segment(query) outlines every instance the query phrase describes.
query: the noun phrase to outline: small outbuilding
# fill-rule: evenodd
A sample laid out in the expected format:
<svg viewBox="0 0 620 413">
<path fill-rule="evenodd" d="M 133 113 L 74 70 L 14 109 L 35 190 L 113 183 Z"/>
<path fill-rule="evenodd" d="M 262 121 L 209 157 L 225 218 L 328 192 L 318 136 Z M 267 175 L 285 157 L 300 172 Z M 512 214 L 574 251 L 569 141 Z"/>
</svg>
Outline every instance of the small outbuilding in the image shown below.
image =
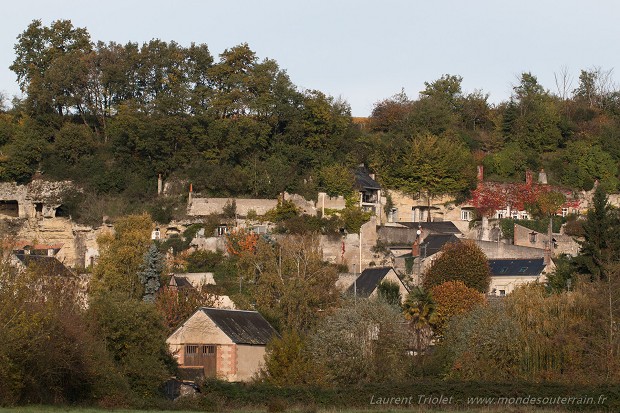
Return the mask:
<svg viewBox="0 0 620 413">
<path fill-rule="evenodd" d="M 401 296 L 401 301 L 405 299 L 408 293 L 408 289 L 407 288 L 392 267 L 372 267 L 366 269 L 350 284 L 346 290 L 347 294 L 362 298 L 367 298 L 376 297 L 378 294 L 378 287 L 383 282 L 391 282 L 398 285 Z"/>
<path fill-rule="evenodd" d="M 278 333 L 261 314 L 255 311 L 235 310 L 201 307 L 182 324 L 166 341 L 172 353 L 176 357 L 181 370 L 198 371 L 205 377 L 215 377 L 229 381 L 248 381 L 258 372 L 264 361 L 266 344 Z"/>
</svg>

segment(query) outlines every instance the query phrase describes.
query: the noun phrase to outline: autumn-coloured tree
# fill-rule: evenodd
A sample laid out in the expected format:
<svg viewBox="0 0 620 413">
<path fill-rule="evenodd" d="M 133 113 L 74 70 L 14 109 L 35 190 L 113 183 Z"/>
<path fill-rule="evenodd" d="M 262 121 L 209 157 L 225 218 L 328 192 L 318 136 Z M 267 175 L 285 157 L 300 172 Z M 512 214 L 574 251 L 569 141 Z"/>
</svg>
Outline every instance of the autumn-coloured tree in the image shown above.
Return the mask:
<svg viewBox="0 0 620 413">
<path fill-rule="evenodd" d="M 259 236 L 255 233 L 243 228 L 236 229 L 226 236 L 226 248 L 229 255 L 234 256 L 238 256 L 246 252 L 254 253 L 255 252 Z"/>
<path fill-rule="evenodd" d="M 425 273 L 423 279 L 423 285 L 426 290 L 449 281 L 462 281 L 466 286 L 483 293 L 487 293 L 490 282 L 490 270 L 487 257 L 483 252 L 473 241 L 464 240 L 460 242 L 445 244 L 441 251 L 441 255 L 436 259 L 432 263 Z"/>
<path fill-rule="evenodd" d="M 453 317 L 467 313 L 477 306 L 485 303 L 485 295 L 473 288 L 468 287 L 461 281 L 448 281 L 438 285 L 431 287 L 432 296 L 437 306 L 437 317 L 434 324 L 435 331 L 441 334 L 447 322 Z"/>
<path fill-rule="evenodd" d="M 156 296 L 155 303 L 157 309 L 164 319 L 165 326 L 170 334 L 175 329 L 200 307 L 214 307 L 218 302 L 218 296 L 207 291 L 204 287 L 200 289 L 188 288 L 180 288 L 165 286 L 158 291 Z"/>
</svg>

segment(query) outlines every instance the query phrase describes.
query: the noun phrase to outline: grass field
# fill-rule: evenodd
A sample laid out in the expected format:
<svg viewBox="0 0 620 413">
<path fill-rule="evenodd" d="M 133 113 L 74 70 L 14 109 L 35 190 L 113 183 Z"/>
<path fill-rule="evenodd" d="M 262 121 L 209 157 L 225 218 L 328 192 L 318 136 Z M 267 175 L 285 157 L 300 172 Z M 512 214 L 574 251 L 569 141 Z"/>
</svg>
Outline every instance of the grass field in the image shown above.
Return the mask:
<svg viewBox="0 0 620 413">
<path fill-rule="evenodd" d="M 444 410 L 433 408 L 427 408 L 421 407 L 385 410 L 386 409 L 318 409 L 315 413 L 399 413 L 408 412 L 431 413 L 541 413 L 555 413 L 568 412 L 568 410 L 559 409 L 539 408 L 524 406 L 506 406 L 502 407 L 482 407 L 474 409 L 462 409 Z M 144 413 L 148 412 L 165 413 L 196 413 L 196 411 L 166 410 L 109 410 L 94 408 L 79 408 L 69 407 L 65 408 L 45 406 L 25 406 L 27 407 L 4 408 L 0 408 L 0 413 Z M 227 410 L 223 413 L 265 413 L 268 409 L 258 410 L 246 409 L 248 410 Z M 314 410 L 296 409 L 294 408 L 283 412 L 314 413 Z"/>
</svg>

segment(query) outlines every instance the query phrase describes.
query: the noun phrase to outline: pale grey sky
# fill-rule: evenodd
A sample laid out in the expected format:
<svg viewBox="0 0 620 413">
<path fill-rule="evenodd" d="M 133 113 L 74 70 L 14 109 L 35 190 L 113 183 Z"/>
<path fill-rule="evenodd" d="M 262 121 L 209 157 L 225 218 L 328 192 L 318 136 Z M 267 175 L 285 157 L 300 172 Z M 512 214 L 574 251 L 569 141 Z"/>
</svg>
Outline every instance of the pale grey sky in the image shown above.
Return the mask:
<svg viewBox="0 0 620 413">
<path fill-rule="evenodd" d="M 214 56 L 235 45 L 247 42 L 260 58 L 273 58 L 287 71 L 294 84 L 304 89 L 317 89 L 350 102 L 354 116 L 368 116 L 376 102 L 397 93 L 403 88 L 410 97 L 417 97 L 425 82 L 435 80 L 445 73 L 463 76 L 463 89 L 468 93 L 477 88 L 489 93 L 492 103 L 508 99 L 518 75 L 524 71 L 531 71 L 547 89 L 555 90 L 554 75 L 565 66 L 573 76 L 575 88 L 580 69 L 598 67 L 620 71 L 620 2 L 613 0 L 590 1 L 562 0 L 315 0 L 245 0 L 211 1 L 111 0 L 101 1 L 79 0 L 23 0 L 3 3 L 3 21 L 0 27 L 0 90 L 10 96 L 19 93 L 14 74 L 8 68 L 14 58 L 13 48 L 16 38 L 33 19 L 41 19 L 46 26 L 57 19 L 70 19 L 75 26 L 87 28 L 93 40 L 140 43 L 156 38 L 188 46 L 191 42 L 206 43 Z"/>
</svg>

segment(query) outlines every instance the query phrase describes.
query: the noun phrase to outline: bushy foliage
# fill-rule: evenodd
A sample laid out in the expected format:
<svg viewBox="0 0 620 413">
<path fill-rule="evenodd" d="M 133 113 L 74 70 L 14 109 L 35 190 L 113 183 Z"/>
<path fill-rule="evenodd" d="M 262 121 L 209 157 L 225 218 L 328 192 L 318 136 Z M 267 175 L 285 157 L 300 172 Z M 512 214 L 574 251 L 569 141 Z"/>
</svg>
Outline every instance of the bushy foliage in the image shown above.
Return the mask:
<svg viewBox="0 0 620 413">
<path fill-rule="evenodd" d="M 348 302 L 322 321 L 310 337 L 310 344 L 313 361 L 326 369 L 325 378 L 329 383 L 337 385 L 370 383 L 384 381 L 397 381 L 404 378 L 408 370 L 405 356 L 408 345 L 406 324 L 403 316 L 398 309 L 380 300 L 359 299 L 354 302 Z"/>
<path fill-rule="evenodd" d="M 423 283 L 425 289 L 429 289 L 448 281 L 461 281 L 468 287 L 472 288 L 482 293 L 487 293 L 490 282 L 490 270 L 486 256 L 478 246 L 472 241 L 465 241 L 445 244 L 441 251 L 441 255 L 433 261 L 424 274 Z"/>
<path fill-rule="evenodd" d="M 250 295 L 258 310 L 280 330 L 296 330 L 302 332 L 308 331 L 320 319 L 321 315 L 328 314 L 339 302 L 339 292 L 336 287 L 337 274 L 335 268 L 323 260 L 323 254 L 317 235 L 291 236 L 280 238 L 277 243 L 271 243 L 264 239 L 259 239 L 254 250 L 246 250 L 238 256 L 238 276 L 247 284 L 251 284 Z"/>
<path fill-rule="evenodd" d="M 96 334 L 103 339 L 107 350 L 111 355 L 117 368 L 128 381 L 135 395 L 144 398 L 152 397 L 159 393 L 159 387 L 164 380 L 170 376 L 175 365 L 166 343 L 167 331 L 162 318 L 153 304 L 133 299 L 128 301 L 125 295 L 116 293 L 103 293 L 93 297 L 88 309 L 88 316 L 92 321 Z"/>
<path fill-rule="evenodd" d="M 222 262 L 223 258 L 223 254 L 220 252 L 205 251 L 201 250 L 196 250 L 190 254 L 185 257 L 186 267 L 186 271 L 191 273 L 194 272 L 213 272 L 218 265 Z"/>
<path fill-rule="evenodd" d="M 265 382 L 279 387 L 292 386 L 314 386 L 327 385 L 325 378 L 325 366 L 313 360 L 308 341 L 307 336 L 301 336 L 297 331 L 293 330 L 284 332 L 281 337 L 277 337 L 271 340 L 266 349 L 265 365 L 259 374 L 259 379 Z"/>
<path fill-rule="evenodd" d="M 144 287 L 139 278 L 138 273 L 143 262 L 144 256 L 151 244 L 151 237 L 152 223 L 148 215 L 132 215 L 118 220 L 115 224 L 115 230 L 114 234 L 107 233 L 99 237 L 98 242 L 101 251 L 98 263 L 93 272 L 91 287 L 93 291 L 114 291 L 123 294 L 128 298 L 141 298 L 144 293 Z"/>
<path fill-rule="evenodd" d="M 390 281 L 382 281 L 377 288 L 378 296 L 389 304 L 395 306 L 400 307 L 402 298 L 402 296 L 400 292 L 400 288 L 398 283 Z"/>
<path fill-rule="evenodd" d="M 436 332 L 441 334 L 447 322 L 453 317 L 466 314 L 485 302 L 485 295 L 474 288 L 469 288 L 461 281 L 448 281 L 432 287 L 430 291 L 435 302 L 437 315 L 433 326 Z"/>
</svg>

